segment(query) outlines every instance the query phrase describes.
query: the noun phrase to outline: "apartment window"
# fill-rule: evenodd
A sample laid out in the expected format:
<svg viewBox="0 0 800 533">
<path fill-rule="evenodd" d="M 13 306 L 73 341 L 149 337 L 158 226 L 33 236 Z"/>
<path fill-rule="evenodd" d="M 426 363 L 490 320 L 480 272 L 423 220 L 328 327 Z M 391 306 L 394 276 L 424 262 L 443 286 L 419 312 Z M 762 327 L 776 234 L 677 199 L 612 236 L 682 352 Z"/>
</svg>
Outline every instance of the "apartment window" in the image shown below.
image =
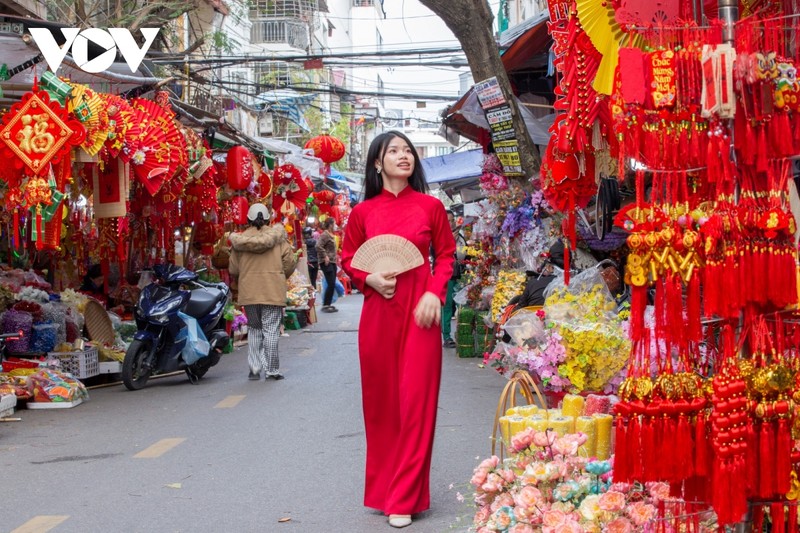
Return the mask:
<svg viewBox="0 0 800 533">
<path fill-rule="evenodd" d="M 374 5 L 374 0 L 352 0 L 352 7 L 373 7 Z"/>
<path fill-rule="evenodd" d="M 279 18 L 300 18 L 308 16 L 312 12 L 319 11 L 318 0 L 250 0 L 250 19 Z"/>
</svg>

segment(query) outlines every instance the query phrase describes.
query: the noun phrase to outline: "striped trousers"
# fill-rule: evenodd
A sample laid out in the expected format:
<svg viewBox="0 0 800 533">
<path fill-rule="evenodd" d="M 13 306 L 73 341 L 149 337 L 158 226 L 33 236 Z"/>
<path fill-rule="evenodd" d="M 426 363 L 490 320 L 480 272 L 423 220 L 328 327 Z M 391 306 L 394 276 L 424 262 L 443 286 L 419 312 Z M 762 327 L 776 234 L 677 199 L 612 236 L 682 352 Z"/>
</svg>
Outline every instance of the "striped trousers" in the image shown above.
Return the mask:
<svg viewBox="0 0 800 533">
<path fill-rule="evenodd" d="M 263 368 L 267 376 L 278 374 L 279 368 L 278 344 L 280 333 L 280 328 L 283 318 L 283 307 L 273 305 L 255 304 L 243 306 L 248 322 L 248 347 L 249 351 L 248 362 L 252 373 L 259 373 Z"/>
</svg>

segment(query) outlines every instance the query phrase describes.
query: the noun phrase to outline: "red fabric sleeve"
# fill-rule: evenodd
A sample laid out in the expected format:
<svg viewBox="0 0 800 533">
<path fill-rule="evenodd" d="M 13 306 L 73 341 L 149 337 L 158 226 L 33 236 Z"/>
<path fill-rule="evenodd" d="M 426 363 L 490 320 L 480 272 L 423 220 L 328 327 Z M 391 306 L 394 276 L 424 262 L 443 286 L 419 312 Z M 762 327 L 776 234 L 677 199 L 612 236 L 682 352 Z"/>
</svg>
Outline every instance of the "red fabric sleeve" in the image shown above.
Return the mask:
<svg viewBox="0 0 800 533">
<path fill-rule="evenodd" d="M 350 279 L 352 284 L 362 293 L 372 289 L 366 285 L 366 278 L 370 273 L 352 268 L 351 265 L 353 257 L 358 249 L 366 240 L 366 234 L 364 226 L 364 222 L 360 214 L 362 210 L 354 209 L 351 213 L 347 223 L 341 249 L 341 266 Z"/>
<path fill-rule="evenodd" d="M 446 295 L 447 285 L 453 273 L 456 245 L 443 204 L 435 199 L 431 215 L 432 248 L 435 254 L 433 276 L 429 279 L 426 290 L 438 296 L 444 306 Z"/>
</svg>

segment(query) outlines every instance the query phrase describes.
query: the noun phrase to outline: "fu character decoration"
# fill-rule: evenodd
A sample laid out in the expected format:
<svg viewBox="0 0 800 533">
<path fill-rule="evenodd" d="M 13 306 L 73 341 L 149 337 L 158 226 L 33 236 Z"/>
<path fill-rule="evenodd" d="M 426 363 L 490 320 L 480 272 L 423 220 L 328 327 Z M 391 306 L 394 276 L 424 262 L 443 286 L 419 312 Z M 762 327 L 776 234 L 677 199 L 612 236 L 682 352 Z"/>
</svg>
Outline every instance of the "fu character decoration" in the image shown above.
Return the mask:
<svg viewBox="0 0 800 533">
<path fill-rule="evenodd" d="M 43 209 L 53 203 L 53 191 L 46 175 L 51 171 L 51 166 L 67 156 L 73 147 L 82 143 L 85 137 L 85 130 L 78 120 L 71 119 L 67 111 L 57 101 L 51 101 L 47 91 L 40 90 L 35 80 L 33 90 L 22 96 L 21 101 L 13 105 L 11 110 L 3 116 L 3 123 L 0 133 L 2 154 L 13 162 L 15 168 L 22 174 L 29 176 L 27 180 L 23 178 L 17 185 L 20 193 L 9 196 L 20 203 L 6 206 L 14 211 L 14 240 L 19 232 L 19 209 L 23 204 L 35 212 L 37 233 L 37 247 L 41 246 L 42 236 Z"/>
</svg>

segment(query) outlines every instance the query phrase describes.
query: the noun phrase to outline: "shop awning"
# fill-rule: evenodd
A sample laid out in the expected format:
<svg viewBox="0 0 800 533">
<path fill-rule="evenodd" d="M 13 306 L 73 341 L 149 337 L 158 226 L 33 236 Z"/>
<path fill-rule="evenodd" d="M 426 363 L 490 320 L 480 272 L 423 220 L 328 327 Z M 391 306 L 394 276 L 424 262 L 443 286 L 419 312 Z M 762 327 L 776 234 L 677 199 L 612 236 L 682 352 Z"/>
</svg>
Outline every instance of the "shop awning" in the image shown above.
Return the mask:
<svg viewBox="0 0 800 533">
<path fill-rule="evenodd" d="M 427 183 L 432 187 L 446 188 L 452 182 L 468 180 L 476 180 L 482 174 L 483 150 L 477 149 L 463 152 L 456 152 L 445 155 L 426 158 L 421 160 Z"/>
</svg>

